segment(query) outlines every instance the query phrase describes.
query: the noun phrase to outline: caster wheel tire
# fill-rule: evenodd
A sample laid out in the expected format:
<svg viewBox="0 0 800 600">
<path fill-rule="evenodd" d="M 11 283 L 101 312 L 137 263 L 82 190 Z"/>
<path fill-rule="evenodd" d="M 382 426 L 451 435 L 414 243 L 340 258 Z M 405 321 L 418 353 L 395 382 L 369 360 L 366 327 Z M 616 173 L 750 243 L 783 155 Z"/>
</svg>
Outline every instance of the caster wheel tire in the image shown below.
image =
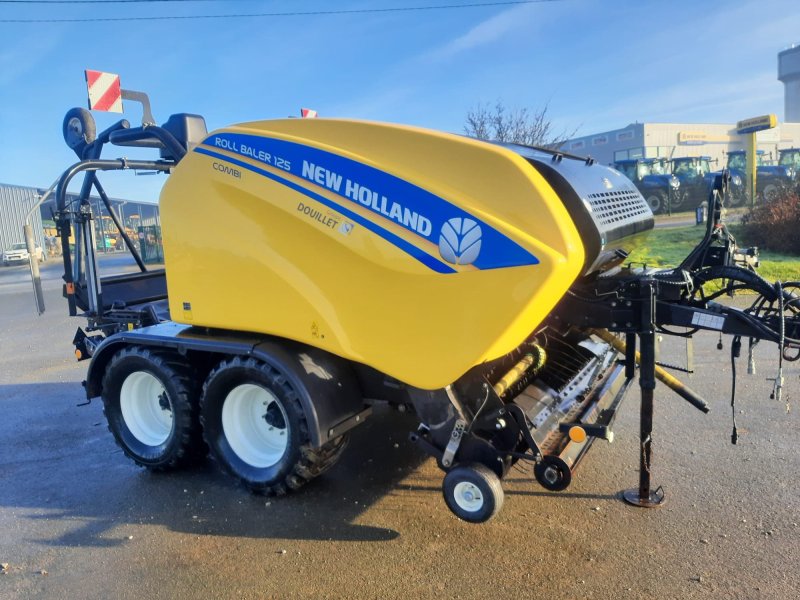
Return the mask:
<svg viewBox="0 0 800 600">
<path fill-rule="evenodd" d="M 448 508 L 459 518 L 470 523 L 483 523 L 494 517 L 501 509 L 504 499 L 504 495 L 500 480 L 494 471 L 481 464 L 474 464 L 469 466 L 458 466 L 449 471 L 444 478 L 443 487 L 443 495 Z"/>
<path fill-rule="evenodd" d="M 165 471 L 183 467 L 205 456 L 206 452 L 200 429 L 195 385 L 189 368 L 179 357 L 139 347 L 129 347 L 118 352 L 110 360 L 102 382 L 102 398 L 109 429 L 123 452 L 137 464 L 155 471 Z"/>
<path fill-rule="evenodd" d="M 534 466 L 534 473 L 536 478 L 540 485 L 551 491 L 563 491 L 570 485 L 572 476 L 569 466 L 560 458 L 556 456 L 544 456 L 542 460 Z"/>
<path fill-rule="evenodd" d="M 63 119 L 62 131 L 65 142 L 72 149 L 81 157 L 83 150 L 96 139 L 96 126 L 95 121 L 91 113 L 87 110 L 83 108 L 73 108 L 68 111 Z"/>
<path fill-rule="evenodd" d="M 226 471 L 238 479 L 252 492 L 267 495 L 281 495 L 297 489 L 335 464 L 346 446 L 346 436 L 341 436 L 316 449 L 311 447 L 307 421 L 297 393 L 287 379 L 278 369 L 254 359 L 235 357 L 220 363 L 209 375 L 205 383 L 201 405 L 201 417 L 205 438 L 212 455 Z"/>
</svg>

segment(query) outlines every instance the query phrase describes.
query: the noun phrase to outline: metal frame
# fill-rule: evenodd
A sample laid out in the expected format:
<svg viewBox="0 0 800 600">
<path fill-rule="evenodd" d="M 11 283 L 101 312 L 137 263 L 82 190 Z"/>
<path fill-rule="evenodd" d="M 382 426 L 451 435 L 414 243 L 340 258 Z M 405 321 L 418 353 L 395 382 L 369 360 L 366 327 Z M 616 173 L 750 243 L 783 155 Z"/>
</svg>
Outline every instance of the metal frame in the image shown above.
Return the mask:
<svg viewBox="0 0 800 600">
<path fill-rule="evenodd" d="M 656 377 L 701 411 L 708 412 L 708 405 L 700 396 L 656 366 L 656 333 L 664 326 L 683 326 L 698 330 L 718 331 L 722 334 L 768 340 L 781 344 L 780 352 L 784 355 L 785 339 L 800 339 L 800 315 L 787 319 L 783 313 L 760 317 L 741 310 L 706 301 L 693 301 L 677 290 L 690 288 L 715 279 L 737 280 L 783 303 L 800 301 L 798 297 L 766 282 L 747 266 L 737 265 L 735 241 L 720 220 L 729 177 L 723 172 L 715 184 L 708 201 L 710 216 L 704 238 L 677 269 L 667 273 L 648 270 L 611 280 L 616 287 L 611 290 L 600 289 L 597 282 L 589 285 L 585 293 L 594 292 L 594 297 L 574 292 L 565 297 L 555 312 L 561 321 L 592 329 L 606 339 L 601 330 L 624 333 L 628 344 L 617 343 L 617 348 L 625 353 L 627 378 L 633 377 L 635 364 L 639 364 L 639 383 L 641 399 L 640 420 L 640 468 L 638 488 L 624 492 L 623 497 L 629 503 L 644 507 L 657 507 L 664 501 L 663 488 L 653 490 L 651 479 L 653 440 L 654 391 Z M 636 337 L 640 343 L 640 353 L 636 352 Z M 779 388 L 780 370 L 775 386 Z"/>
<path fill-rule="evenodd" d="M 658 507 L 665 498 L 662 489 L 653 490 L 652 481 L 654 391 L 657 377 L 697 408 L 706 413 L 709 407 L 701 397 L 656 366 L 656 334 L 662 326 L 677 325 L 779 342 L 783 351 L 785 338 L 800 339 L 800 317 L 785 319 L 782 301 L 796 302 L 798 297 L 772 288 L 751 270 L 736 264 L 735 241 L 721 223 L 722 202 L 727 192 L 728 177 L 724 170 L 708 200 L 709 220 L 704 238 L 676 270 L 665 272 L 629 269 L 614 271 L 625 255 L 619 249 L 597 258 L 602 264 L 584 265 L 583 277 L 559 303 L 548 323 L 583 328 L 586 335 L 597 334 L 625 356 L 623 365 L 606 366 L 609 377 L 603 384 L 586 386 L 591 394 L 576 423 L 559 423 L 556 431 L 567 439 L 569 426 L 584 426 L 585 440 L 563 442 L 550 454 L 545 454 L 534 437 L 522 407 L 504 398 L 483 379 L 455 383 L 442 391 L 406 390 L 421 419 L 427 409 L 441 426 L 434 435 L 426 425 L 410 437 L 447 469 L 453 467 L 463 444 L 482 443 L 501 460 L 517 458 L 564 468 L 568 477 L 597 437 L 609 438 L 609 428 L 639 365 L 640 411 L 640 464 L 638 488 L 624 492 L 625 501 L 643 507 Z M 170 349 L 187 356 L 250 356 L 279 367 L 291 364 L 292 350 L 302 347 L 291 341 L 225 331 L 200 331 L 170 322 L 141 327 L 145 319 L 130 310 L 106 311 L 103 299 L 103 281 L 99 278 L 90 191 L 95 188 L 143 274 L 148 271 L 130 239 L 126 234 L 97 178 L 97 171 L 132 169 L 169 172 L 187 151 L 168 130 L 148 124 L 149 107 L 145 102 L 143 127 L 133 129 L 122 119 L 80 150 L 82 160 L 63 172 L 56 191 L 57 221 L 63 250 L 65 290 L 71 317 L 77 314 L 76 285 L 87 285 L 89 329 L 100 329 L 110 337 L 90 337 L 79 330 L 73 343 L 91 359 L 86 385 L 88 399 L 99 395 L 103 369 L 119 348 L 132 344 Z M 369 413 L 359 392 L 334 389 L 340 381 L 351 382 L 352 363 L 304 345 L 303 350 L 316 354 L 340 374 L 331 389 L 312 389 L 300 399 L 309 421 L 313 443 L 318 447 L 362 421 Z M 685 292 L 710 279 L 740 280 L 781 300 L 781 314 L 757 316 L 702 300 L 698 302 Z M 174 160 L 100 160 L 101 149 L 106 143 L 160 147 Z M 545 162 L 536 153 L 525 154 L 557 188 L 564 168 L 563 158 L 573 156 L 553 151 Z M 69 181 L 82 172 L 85 176 L 76 205 L 65 202 Z M 507 427 L 516 438 L 510 448 L 481 435 Z M 585 208 L 571 211 L 576 222 L 594 220 L 594 213 Z M 465 398 L 481 398 L 485 392 L 484 402 L 474 413 L 466 410 Z M 76 224 L 75 262 L 69 252 L 70 227 Z M 624 333 L 627 344 L 611 342 L 602 332 Z M 623 227 L 611 232 L 621 239 L 633 232 Z M 136 324 L 135 331 L 120 331 L 122 323 Z M 577 193 L 563 201 L 582 203 Z M 598 253 L 605 248 L 606 238 L 603 234 Z M 454 391 L 462 383 L 471 389 Z M 638 222 L 628 225 L 634 230 L 642 224 Z"/>
<path fill-rule="evenodd" d="M 175 163 L 164 161 L 146 161 L 121 159 L 111 160 L 87 159 L 75 164 L 62 174 L 56 191 L 57 227 L 60 234 L 64 267 L 64 279 L 70 317 L 78 314 L 75 299 L 75 285 L 85 279 L 81 268 L 84 263 L 87 271 L 86 279 L 90 292 L 90 307 L 95 316 L 99 318 L 102 306 L 102 288 L 98 274 L 97 260 L 94 243 L 94 229 L 91 223 L 94 217 L 88 199 L 92 187 L 96 188 L 114 221 L 119 228 L 119 222 L 102 187 L 96 180 L 95 171 L 134 169 L 153 170 L 167 172 L 173 167 Z M 82 172 L 87 172 L 77 201 L 78 207 L 67 206 L 66 199 L 67 188 L 73 177 Z M 122 237 L 135 259 L 142 272 L 148 271 L 129 237 L 122 232 Z M 69 241 L 72 223 L 76 224 L 75 241 L 75 260 L 73 265 Z"/>
<path fill-rule="evenodd" d="M 126 98 L 143 103 L 143 127 L 131 128 L 127 119 L 120 120 L 101 133 L 87 145 L 78 147 L 77 151 L 82 160 L 69 168 L 61 175 L 56 188 L 56 221 L 61 241 L 64 270 L 65 291 L 70 316 L 78 315 L 75 297 L 76 286 L 86 282 L 89 294 L 89 313 L 95 320 L 94 326 L 102 326 L 103 315 L 102 285 L 98 270 L 92 209 L 89 199 L 92 188 L 96 190 L 128 249 L 133 256 L 141 272 L 147 272 L 147 268 L 134 244 L 125 231 L 104 189 L 97 178 L 97 171 L 126 170 L 130 169 L 163 172 L 169 172 L 185 154 L 186 150 L 170 132 L 151 124 L 152 120 L 147 95 L 136 92 L 126 91 Z M 112 160 L 99 159 L 106 143 L 125 145 L 141 142 L 152 143 L 153 139 L 156 146 L 166 149 L 175 160 L 129 160 L 124 158 Z M 66 199 L 67 189 L 72 179 L 80 173 L 86 173 L 77 200 L 68 205 Z M 69 236 L 75 223 L 75 262 L 70 253 Z"/>
</svg>

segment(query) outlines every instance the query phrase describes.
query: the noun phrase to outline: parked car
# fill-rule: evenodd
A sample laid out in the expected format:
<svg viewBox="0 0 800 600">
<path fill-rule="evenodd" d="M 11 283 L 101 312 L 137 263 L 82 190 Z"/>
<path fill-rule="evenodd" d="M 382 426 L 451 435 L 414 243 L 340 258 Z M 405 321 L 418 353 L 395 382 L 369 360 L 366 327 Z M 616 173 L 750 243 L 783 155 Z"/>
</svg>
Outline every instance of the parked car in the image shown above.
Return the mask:
<svg viewBox="0 0 800 600">
<path fill-rule="evenodd" d="M 13 263 L 29 262 L 30 255 L 27 249 L 26 243 L 22 242 L 13 244 L 3 252 L 2 257 L 3 265 L 8 266 Z M 44 252 L 40 246 L 35 246 L 34 253 L 36 258 L 39 262 L 43 262 L 45 258 Z"/>
</svg>

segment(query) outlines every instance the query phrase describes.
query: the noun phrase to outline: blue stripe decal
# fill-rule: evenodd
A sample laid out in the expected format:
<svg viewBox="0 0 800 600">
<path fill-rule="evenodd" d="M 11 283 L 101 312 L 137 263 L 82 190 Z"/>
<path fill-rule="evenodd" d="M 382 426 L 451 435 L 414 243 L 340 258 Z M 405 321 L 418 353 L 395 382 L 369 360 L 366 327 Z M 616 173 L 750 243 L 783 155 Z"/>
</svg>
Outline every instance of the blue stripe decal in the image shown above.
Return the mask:
<svg viewBox="0 0 800 600">
<path fill-rule="evenodd" d="M 199 147 L 195 147 L 196 152 L 231 163 L 257 173 L 313 199 L 342 214 L 385 239 L 436 272 L 446 274 L 458 272 L 447 264 L 436 259 L 410 243 L 358 214 L 322 196 L 274 174 L 245 162 Z"/>
<path fill-rule="evenodd" d="M 442 258 L 451 264 L 472 264 L 479 269 L 489 269 L 538 264 L 538 258 L 506 236 L 461 208 L 434 194 L 405 180 L 363 163 L 313 147 L 274 138 L 245 134 L 224 132 L 210 135 L 203 143 L 208 146 L 234 153 L 296 176 L 343 199 L 345 204 L 355 204 L 391 221 L 412 233 L 439 247 Z M 388 239 L 385 229 L 369 221 L 374 226 L 369 229 Z M 258 171 L 286 185 L 291 185 L 274 174 Z M 311 195 L 306 189 L 291 186 L 304 194 Z M 240 164 L 245 168 L 256 170 L 249 164 Z M 439 261 L 426 254 L 429 260 Z M 406 247 L 415 248 L 406 242 Z"/>
</svg>

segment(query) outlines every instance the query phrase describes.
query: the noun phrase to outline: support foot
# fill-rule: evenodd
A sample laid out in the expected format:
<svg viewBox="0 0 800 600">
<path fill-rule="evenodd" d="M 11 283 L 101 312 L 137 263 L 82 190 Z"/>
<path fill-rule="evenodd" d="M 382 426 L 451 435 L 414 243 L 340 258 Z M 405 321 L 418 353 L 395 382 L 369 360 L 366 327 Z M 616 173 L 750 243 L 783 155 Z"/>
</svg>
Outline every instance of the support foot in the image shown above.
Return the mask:
<svg viewBox="0 0 800 600">
<path fill-rule="evenodd" d="M 661 486 L 654 491 L 650 491 L 647 496 L 641 496 L 638 488 L 627 490 L 623 492 L 623 499 L 626 503 L 644 508 L 657 508 L 663 505 L 665 501 L 665 494 Z"/>
</svg>

